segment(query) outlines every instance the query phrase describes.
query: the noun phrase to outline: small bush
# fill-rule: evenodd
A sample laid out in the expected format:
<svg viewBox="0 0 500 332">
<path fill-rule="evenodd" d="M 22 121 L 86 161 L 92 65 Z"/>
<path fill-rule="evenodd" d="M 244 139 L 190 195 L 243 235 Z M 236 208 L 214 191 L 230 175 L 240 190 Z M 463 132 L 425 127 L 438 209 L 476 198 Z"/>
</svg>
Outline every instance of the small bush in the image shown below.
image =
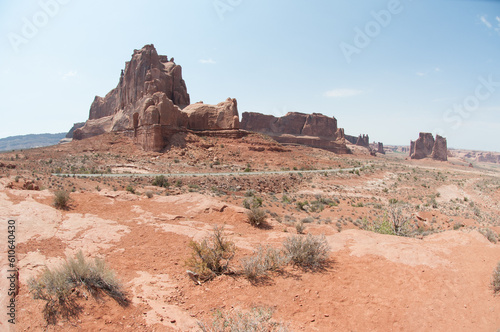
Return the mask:
<svg viewBox="0 0 500 332">
<path fill-rule="evenodd" d="M 154 195 L 152 191 L 146 191 L 145 194 L 148 199 L 151 199 Z"/>
<path fill-rule="evenodd" d="M 500 292 L 500 262 L 499 262 L 496 268 L 493 272 L 491 282 L 491 286 L 493 290 L 495 295 Z"/>
<path fill-rule="evenodd" d="M 243 275 L 247 278 L 251 280 L 255 280 L 259 277 L 266 276 L 269 271 L 275 271 L 280 269 L 288 263 L 289 259 L 285 256 L 281 250 L 270 247 L 271 246 L 265 247 L 259 246 L 252 256 L 241 259 L 242 271 Z"/>
<path fill-rule="evenodd" d="M 305 268 L 315 269 L 320 268 L 325 264 L 328 259 L 330 248 L 326 240 L 325 236 L 314 236 L 310 234 L 306 236 L 292 236 L 286 239 L 283 244 L 285 253 L 289 258 L 293 264 Z"/>
<path fill-rule="evenodd" d="M 135 194 L 135 189 L 132 185 L 128 185 L 126 188 L 126 191 L 131 193 L 134 194 Z"/>
<path fill-rule="evenodd" d="M 56 323 L 59 316 L 69 318 L 77 313 L 78 308 L 73 298 L 73 294 L 81 294 L 81 292 L 75 292 L 76 288 L 81 287 L 95 297 L 99 297 L 100 293 L 104 293 L 108 295 L 124 306 L 128 305 L 128 301 L 121 285 L 116 279 L 113 271 L 108 268 L 103 260 L 97 259 L 93 261 L 86 261 L 81 251 L 76 255 L 76 259 L 69 259 L 60 267 L 52 270 L 48 268 L 37 278 L 31 278 L 28 282 L 29 290 L 32 294 L 34 299 L 41 299 L 47 302 L 43 311 L 44 317 L 48 323 Z"/>
<path fill-rule="evenodd" d="M 302 221 L 304 223 L 312 223 L 314 222 L 314 218 L 310 216 L 303 218 Z"/>
<path fill-rule="evenodd" d="M 156 176 L 152 183 L 152 185 L 165 188 L 168 188 L 170 185 L 167 179 L 164 175 L 158 175 L 160 176 Z"/>
<path fill-rule="evenodd" d="M 305 226 L 303 221 L 299 221 L 295 223 L 295 227 L 298 234 L 303 234 L 305 229 L 306 229 L 306 226 Z"/>
<path fill-rule="evenodd" d="M 251 189 L 247 190 L 245 193 L 245 197 L 250 197 L 255 196 L 256 192 L 255 190 Z"/>
<path fill-rule="evenodd" d="M 296 204 L 297 208 L 299 211 L 302 210 L 306 210 L 306 206 L 309 206 L 309 202 L 307 201 L 303 201 L 305 202 L 298 201 Z"/>
<path fill-rule="evenodd" d="M 208 281 L 219 275 L 229 272 L 229 264 L 235 254 L 235 245 L 233 242 L 226 239 L 223 232 L 224 227 L 215 226 L 213 230 L 213 234 L 199 242 L 192 241 L 189 245 L 192 250 L 191 258 L 185 263 L 201 281 Z"/>
<path fill-rule="evenodd" d="M 198 324 L 202 332 L 222 332 L 226 331 L 235 332 L 285 332 L 289 331 L 285 324 L 272 321 L 273 309 L 269 308 L 252 308 L 250 312 L 244 312 L 236 310 L 232 310 L 228 312 L 224 312 L 219 310 L 215 313 L 213 321 L 209 324 L 199 322 Z"/>
<path fill-rule="evenodd" d="M 70 199 L 70 194 L 67 192 L 62 190 L 60 191 L 55 192 L 54 197 L 54 206 L 58 209 L 67 209 L 70 207 L 68 206 Z"/>
<path fill-rule="evenodd" d="M 246 211 L 248 218 L 250 224 L 255 227 L 262 227 L 265 222 L 267 216 L 266 212 L 262 209 L 260 208 L 256 208 L 252 207 L 251 209 Z"/>
<path fill-rule="evenodd" d="M 254 196 L 247 198 L 243 201 L 243 207 L 247 209 L 257 208 L 261 207 L 263 202 L 262 198 Z"/>
</svg>

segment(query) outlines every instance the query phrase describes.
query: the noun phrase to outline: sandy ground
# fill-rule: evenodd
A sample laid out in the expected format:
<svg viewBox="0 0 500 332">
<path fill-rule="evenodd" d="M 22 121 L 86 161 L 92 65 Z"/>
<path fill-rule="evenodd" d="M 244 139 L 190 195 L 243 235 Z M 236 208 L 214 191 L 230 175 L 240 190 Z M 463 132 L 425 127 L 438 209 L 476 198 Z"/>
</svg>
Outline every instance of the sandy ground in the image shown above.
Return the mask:
<svg viewBox="0 0 500 332">
<path fill-rule="evenodd" d="M 424 239 L 405 238 L 357 230 L 348 230 L 326 237 L 332 249 L 330 266 L 322 272 L 310 273 L 292 269 L 262 285 L 253 285 L 241 277 L 224 276 L 198 287 L 187 278 L 183 262 L 189 255 L 187 244 L 190 239 L 199 239 L 208 234 L 214 221 L 226 224 L 227 233 L 242 251 L 254 248 L 257 243 L 279 244 L 287 235 L 277 227 L 271 230 L 254 229 L 246 223 L 242 209 L 198 194 L 188 194 L 179 196 L 135 199 L 131 194 L 123 192 L 113 200 L 101 194 L 74 194 L 74 209 L 70 212 L 62 212 L 51 207 L 47 192 L 40 192 L 15 205 L 5 194 L 0 194 L 0 219 L 16 218 L 19 224 L 19 259 L 21 290 L 19 297 L 18 328 L 24 330 L 40 330 L 44 325 L 40 313 L 41 301 L 33 301 L 27 292 L 26 283 L 28 278 L 41 272 L 45 266 L 52 266 L 81 249 L 88 256 L 103 256 L 122 279 L 130 293 L 132 304 L 129 308 L 123 308 L 108 300 L 103 303 L 84 302 L 85 311 L 74 327 L 67 323 L 50 327 L 49 330 L 70 329 L 138 329 L 164 331 L 174 330 L 189 331 L 195 329 L 197 319 L 209 319 L 214 308 L 248 308 L 254 305 L 270 306 L 276 309 L 275 317 L 289 323 L 294 330 L 317 331 L 339 330 L 420 331 L 438 330 L 487 331 L 500 326 L 500 300 L 492 295 L 488 281 L 500 255 L 500 247 L 491 243 L 477 231 L 450 231 L 429 236 Z"/>
<path fill-rule="evenodd" d="M 32 176 L 32 160 L 40 156 L 40 151 L 26 152 L 26 170 L 20 161 L 18 173 L 5 174 L 0 180 L 0 215 L 2 244 L 7 237 L 6 221 L 16 219 L 17 254 L 20 286 L 17 301 L 16 331 L 197 331 L 199 321 L 209 322 L 217 310 L 248 310 L 256 305 L 274 309 L 274 320 L 285 322 L 292 331 L 494 331 L 500 328 L 500 297 L 495 296 L 490 286 L 491 275 L 500 258 L 500 245 L 491 242 L 476 229 L 488 227 L 497 233 L 500 190 L 499 174 L 429 161 L 411 161 L 362 155 L 339 158 L 323 153 L 322 165 L 353 167 L 370 164 L 358 175 L 353 172 L 325 175 L 214 179 L 206 178 L 183 179 L 184 183 L 166 188 L 156 188 L 140 180 L 102 180 L 51 177 L 47 172 Z M 315 235 L 324 234 L 331 248 L 329 263 L 320 271 L 307 271 L 289 266 L 254 284 L 237 273 L 219 277 L 197 286 L 186 274 L 186 261 L 190 256 L 189 241 L 199 241 L 210 234 L 214 225 L 224 225 L 227 237 L 236 244 L 237 252 L 231 270 L 238 272 L 240 259 L 251 254 L 260 244 L 279 247 L 286 238 L 295 234 L 295 225 L 285 222 L 286 217 L 298 220 L 307 216 L 315 221 L 307 225 L 306 232 Z M 110 298 L 79 298 L 80 312 L 70 320 L 61 320 L 54 325 L 47 325 L 42 316 L 43 300 L 33 300 L 27 285 L 29 278 L 38 276 L 47 267 L 54 268 L 81 250 L 87 258 L 100 257 L 114 270 L 126 289 L 130 305 L 124 308 Z M 431 235 L 411 237 L 385 235 L 360 229 L 361 220 L 382 218 L 390 200 L 403 200 L 412 207 L 416 224 Z M 249 225 L 243 204 L 247 189 L 254 187 L 264 199 L 264 206 L 268 211 L 269 227 L 260 229 Z M 297 208 L 296 203 L 319 196 L 339 201 L 318 213 Z M 293 164 L 284 165 L 286 156 L 278 152 L 260 161 L 254 154 L 256 168 L 293 169 Z M 59 210 L 53 207 L 53 192 L 58 187 L 73 188 L 69 210 Z M 6 245 L 2 245 L 2 271 L 0 299 L 4 308 L 8 300 L 6 274 Z M 138 156 L 153 163 L 130 168 L 159 170 L 154 162 L 183 156 L 174 150 L 175 156 Z M 66 151 L 49 150 L 54 161 L 38 161 L 45 166 L 69 158 Z M 40 184 L 43 190 L 23 190 L 28 178 Z M 307 159 L 306 149 L 291 150 L 294 157 Z M 7 317 L 2 313 L 0 330 L 8 331 Z M 137 190 L 135 195 L 121 188 L 130 182 Z M 130 156 L 115 163 L 129 165 Z M 236 164 L 239 154 L 227 164 Z M 103 147 L 93 147 L 93 155 Z M 152 199 L 143 193 L 153 191 Z M 114 153 L 124 153 L 119 146 Z M 284 204 L 285 196 L 293 202 Z M 202 166 L 194 166 L 194 170 L 203 170 Z"/>
</svg>

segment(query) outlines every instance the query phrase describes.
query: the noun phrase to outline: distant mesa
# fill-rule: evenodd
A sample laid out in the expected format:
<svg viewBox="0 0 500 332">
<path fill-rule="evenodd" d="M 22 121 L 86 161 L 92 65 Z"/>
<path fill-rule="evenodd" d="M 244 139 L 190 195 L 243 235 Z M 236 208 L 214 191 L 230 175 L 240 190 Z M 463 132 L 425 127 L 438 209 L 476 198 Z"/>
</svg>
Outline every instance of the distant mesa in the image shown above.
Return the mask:
<svg viewBox="0 0 500 332">
<path fill-rule="evenodd" d="M 256 132 L 266 134 L 281 143 L 290 144 L 299 144 L 324 149 L 343 154 L 349 153 L 346 143 L 344 133 L 344 129 L 337 127 L 337 121 L 334 117 L 330 117 L 317 113 L 307 114 L 296 112 L 290 112 L 282 117 L 278 117 L 252 112 L 244 112 L 242 115 L 241 128 L 248 131 Z"/>
<path fill-rule="evenodd" d="M 418 140 L 410 142 L 410 155 L 411 159 L 416 159 L 431 158 L 437 160 L 443 161 L 447 161 L 448 154 L 447 145 L 447 139 L 439 135 L 436 135 L 436 140 L 431 133 L 424 133 L 420 132 Z"/>
</svg>

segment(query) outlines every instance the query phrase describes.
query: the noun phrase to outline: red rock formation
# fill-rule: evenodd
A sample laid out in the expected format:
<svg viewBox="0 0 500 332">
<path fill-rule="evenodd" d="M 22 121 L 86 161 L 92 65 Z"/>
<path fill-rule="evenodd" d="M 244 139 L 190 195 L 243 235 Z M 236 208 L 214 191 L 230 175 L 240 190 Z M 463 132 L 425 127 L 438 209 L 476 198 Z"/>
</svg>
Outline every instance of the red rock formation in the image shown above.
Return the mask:
<svg viewBox="0 0 500 332">
<path fill-rule="evenodd" d="M 434 139 L 431 133 L 420 133 L 418 138 L 414 143 L 413 150 L 413 154 L 411 155 L 411 159 L 422 159 L 427 157 L 431 155 L 435 140 Z"/>
<path fill-rule="evenodd" d="M 382 142 L 378 142 L 377 151 L 377 152 L 381 154 L 385 154 L 384 146 Z"/>
<path fill-rule="evenodd" d="M 339 153 L 349 153 L 345 141 L 344 130 L 337 127 L 337 120 L 318 113 L 308 114 L 293 112 L 288 113 L 284 116 L 278 118 L 271 115 L 267 115 L 251 112 L 246 112 L 242 114 L 241 128 L 250 131 L 263 133 L 272 137 L 278 142 L 292 144 L 300 144 L 330 150 Z"/>
<path fill-rule="evenodd" d="M 285 116 L 277 118 L 271 115 L 267 115 L 251 112 L 246 112 L 242 114 L 241 128 L 246 130 L 263 133 L 271 135 L 276 134 L 280 135 L 284 134 L 320 137 L 331 139 L 337 139 L 338 132 L 337 124 L 337 120 L 318 113 L 308 114 L 293 112 L 288 112 Z"/>
<path fill-rule="evenodd" d="M 369 140 L 369 136 L 367 135 L 359 135 L 359 136 L 356 142 L 356 145 L 361 146 L 368 148 L 370 147 Z"/>
<path fill-rule="evenodd" d="M 447 139 L 439 135 L 436 135 L 435 143 L 434 144 L 431 155 L 431 158 L 442 161 L 447 161 L 448 154 L 447 145 Z"/>
<path fill-rule="evenodd" d="M 425 158 L 430 157 L 436 160 L 447 161 L 447 143 L 446 139 L 438 135 L 437 134 L 436 141 L 431 133 L 420 133 L 419 138 L 415 141 L 411 141 L 410 146 L 410 155 L 411 159 L 421 159 Z"/>
<path fill-rule="evenodd" d="M 183 112 L 187 114 L 188 118 L 188 127 L 193 130 L 206 130 L 239 129 L 239 118 L 236 99 L 229 98 L 224 102 L 220 103 L 216 106 L 199 103 L 193 104 L 185 108 Z"/>
<path fill-rule="evenodd" d="M 161 151 L 168 143 L 169 137 L 177 132 L 190 130 L 199 131 L 213 130 L 217 131 L 238 129 L 239 125 L 236 99 L 230 99 L 215 106 L 199 103 L 189 106 L 190 98 L 184 81 L 182 77 L 182 68 L 174 63 L 172 58 L 169 62 L 166 56 L 158 55 L 153 45 L 146 45 L 140 50 L 135 50 L 130 62 L 126 63 L 125 69 L 121 74 L 118 86 L 107 94 L 104 98 L 96 97 L 90 108 L 89 119 L 82 128 L 75 130 L 74 139 L 82 139 L 112 131 L 125 133 L 134 138 L 135 142 L 146 150 Z"/>
</svg>

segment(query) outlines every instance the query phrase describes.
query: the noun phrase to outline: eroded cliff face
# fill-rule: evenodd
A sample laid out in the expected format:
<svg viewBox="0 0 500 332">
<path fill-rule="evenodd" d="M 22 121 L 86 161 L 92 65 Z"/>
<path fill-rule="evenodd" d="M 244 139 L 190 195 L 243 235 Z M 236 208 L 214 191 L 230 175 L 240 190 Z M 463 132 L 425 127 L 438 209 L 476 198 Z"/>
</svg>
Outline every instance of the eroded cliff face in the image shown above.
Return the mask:
<svg viewBox="0 0 500 332">
<path fill-rule="evenodd" d="M 241 128 L 246 130 L 269 134 L 269 135 L 278 134 L 301 135 L 327 138 L 332 139 L 337 139 L 337 120 L 318 113 L 308 114 L 294 112 L 290 112 L 282 117 L 276 117 L 259 113 L 251 112 L 246 112 L 242 114 Z"/>
<path fill-rule="evenodd" d="M 447 142 L 446 138 L 436 135 L 436 140 L 431 133 L 420 133 L 419 138 L 415 141 L 411 141 L 410 146 L 410 155 L 411 159 L 421 159 L 429 157 L 433 159 L 443 161 L 447 161 L 448 152 L 447 149 Z"/>
<path fill-rule="evenodd" d="M 244 112 L 242 116 L 240 127 L 246 130 L 265 134 L 271 136 L 278 142 L 292 144 L 300 144 L 330 150 L 339 153 L 348 153 L 349 151 L 346 146 L 344 134 L 344 130 L 337 127 L 337 120 L 318 113 L 308 114 L 294 112 L 290 112 L 282 117 L 273 117 L 275 116 L 251 112 Z"/>
<path fill-rule="evenodd" d="M 82 139 L 112 131 L 117 132 L 123 132 L 134 138 L 135 142 L 147 151 L 160 151 L 167 145 L 170 137 L 177 132 L 186 131 L 234 130 L 240 127 L 236 99 L 229 99 L 217 105 L 206 105 L 202 103 L 190 105 L 190 99 L 185 82 L 182 78 L 182 68 L 174 62 L 173 58 L 169 60 L 166 56 L 158 55 L 154 45 L 146 45 L 140 50 L 134 50 L 131 61 L 127 62 L 120 76 L 118 86 L 107 94 L 104 98 L 96 96 L 91 106 L 88 120 L 83 127 L 74 132 L 74 139 Z"/>
</svg>

